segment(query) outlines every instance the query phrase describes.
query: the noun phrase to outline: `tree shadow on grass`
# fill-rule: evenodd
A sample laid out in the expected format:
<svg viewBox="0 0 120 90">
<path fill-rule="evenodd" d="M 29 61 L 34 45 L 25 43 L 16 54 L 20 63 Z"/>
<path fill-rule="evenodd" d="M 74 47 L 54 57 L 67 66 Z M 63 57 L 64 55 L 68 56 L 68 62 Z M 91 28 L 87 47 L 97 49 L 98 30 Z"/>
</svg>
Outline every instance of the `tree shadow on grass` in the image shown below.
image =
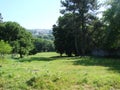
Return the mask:
<svg viewBox="0 0 120 90">
<path fill-rule="evenodd" d="M 64 56 L 61 57 L 59 56 L 54 56 L 52 57 L 30 57 L 21 59 L 17 59 L 18 62 L 26 62 L 39 61 L 48 61 L 59 60 L 63 60 L 68 57 Z"/>
<path fill-rule="evenodd" d="M 52 58 L 40 57 L 32 57 L 28 58 L 25 58 L 17 60 L 20 62 L 26 62 L 39 61 L 52 61 L 53 59 Z"/>
<path fill-rule="evenodd" d="M 95 57 L 83 57 L 79 59 L 74 61 L 73 62 L 74 65 L 78 65 L 89 66 L 100 66 L 109 67 L 108 71 L 109 70 L 113 70 L 116 71 L 120 73 L 120 59 L 118 58 L 109 58 Z"/>
<path fill-rule="evenodd" d="M 58 60 L 60 59 L 63 60 L 68 58 L 68 56 L 53 56 L 49 58 L 53 59 Z"/>
</svg>

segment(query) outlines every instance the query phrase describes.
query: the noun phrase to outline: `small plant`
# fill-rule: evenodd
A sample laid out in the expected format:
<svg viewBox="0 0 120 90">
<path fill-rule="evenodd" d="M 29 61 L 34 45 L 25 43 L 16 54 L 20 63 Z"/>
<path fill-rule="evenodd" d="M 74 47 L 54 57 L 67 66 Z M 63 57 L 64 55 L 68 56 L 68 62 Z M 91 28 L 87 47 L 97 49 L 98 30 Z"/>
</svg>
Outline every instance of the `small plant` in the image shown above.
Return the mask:
<svg viewBox="0 0 120 90">
<path fill-rule="evenodd" d="M 36 79 L 37 78 L 33 77 L 25 83 L 27 83 L 27 85 L 32 86 L 33 86 L 36 81 Z"/>
<path fill-rule="evenodd" d="M 31 86 L 32 88 L 36 88 L 48 90 L 58 90 L 62 88 L 60 87 L 64 88 L 69 85 L 65 84 L 67 83 L 66 78 L 61 76 L 58 74 L 59 75 L 55 74 L 49 74 L 51 75 L 45 74 L 43 74 L 38 77 L 33 77 L 26 82 L 28 86 Z M 58 85 L 60 86 L 57 86 Z"/>
</svg>

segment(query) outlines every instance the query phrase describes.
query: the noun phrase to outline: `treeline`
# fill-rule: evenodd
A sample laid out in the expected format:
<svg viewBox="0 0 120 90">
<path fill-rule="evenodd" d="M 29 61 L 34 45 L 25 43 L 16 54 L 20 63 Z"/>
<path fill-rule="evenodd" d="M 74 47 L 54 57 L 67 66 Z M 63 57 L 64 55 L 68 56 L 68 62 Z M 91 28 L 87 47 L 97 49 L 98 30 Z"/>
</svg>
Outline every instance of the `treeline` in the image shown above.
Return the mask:
<svg viewBox="0 0 120 90">
<path fill-rule="evenodd" d="M 55 40 L 54 42 L 56 51 L 62 55 L 64 53 L 69 56 L 72 56 L 73 54 L 76 56 L 82 56 L 86 55 L 97 54 L 103 56 L 120 56 L 120 14 L 120 0 L 110 0 L 110 2 L 107 2 L 103 4 L 106 5 L 106 9 L 103 13 L 103 15 L 101 19 L 98 18 L 97 15 L 99 8 L 100 5 L 97 0 L 62 0 L 61 2 L 63 9 L 60 11 L 63 16 L 60 16 L 56 25 L 53 25 L 53 34 L 55 38 Z"/>
<path fill-rule="evenodd" d="M 55 51 L 54 44 L 53 40 L 41 38 L 39 37 L 41 36 L 34 38 L 33 44 L 35 48 L 34 48 L 28 53 L 31 54 L 35 54 L 41 52 L 46 52 Z"/>
<path fill-rule="evenodd" d="M 0 55 L 3 56 L 5 56 L 3 55 L 7 53 L 11 53 L 13 54 L 13 58 L 16 54 L 20 54 L 19 55 L 21 59 L 24 55 L 35 54 L 39 52 L 50 51 L 54 51 L 54 47 L 53 42 L 52 40 L 49 40 L 37 37 L 33 37 L 31 33 L 29 32 L 24 28 L 17 23 L 15 22 L 3 22 L 1 17 L 0 22 Z"/>
</svg>

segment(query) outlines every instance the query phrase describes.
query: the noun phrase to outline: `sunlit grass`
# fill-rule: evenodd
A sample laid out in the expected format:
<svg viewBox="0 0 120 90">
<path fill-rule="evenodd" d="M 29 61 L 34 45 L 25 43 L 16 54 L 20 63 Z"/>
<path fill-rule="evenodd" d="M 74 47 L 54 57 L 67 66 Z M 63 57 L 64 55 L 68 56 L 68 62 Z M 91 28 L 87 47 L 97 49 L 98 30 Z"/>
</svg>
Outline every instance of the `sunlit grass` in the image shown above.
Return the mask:
<svg viewBox="0 0 120 90">
<path fill-rule="evenodd" d="M 53 52 L 49 52 L 51 53 L 41 53 L 34 55 L 28 56 L 22 59 L 16 59 L 14 60 L 9 57 L 3 61 L 2 62 L 0 69 L 0 90 L 109 90 L 120 89 L 120 59 L 96 58 L 98 57 L 70 57 L 62 56 L 64 57 L 59 57 L 59 55 Z"/>
</svg>

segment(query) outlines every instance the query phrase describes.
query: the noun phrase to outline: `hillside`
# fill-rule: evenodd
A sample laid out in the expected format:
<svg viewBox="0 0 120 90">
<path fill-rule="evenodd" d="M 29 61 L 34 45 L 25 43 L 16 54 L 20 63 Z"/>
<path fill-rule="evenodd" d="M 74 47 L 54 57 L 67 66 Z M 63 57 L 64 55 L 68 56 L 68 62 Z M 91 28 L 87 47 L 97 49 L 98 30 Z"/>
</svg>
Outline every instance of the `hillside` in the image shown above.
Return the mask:
<svg viewBox="0 0 120 90">
<path fill-rule="evenodd" d="M 52 34 L 52 30 L 50 29 L 28 29 L 28 31 L 32 33 L 34 35 L 43 35 L 41 34 L 45 35 L 48 34 Z"/>
</svg>

